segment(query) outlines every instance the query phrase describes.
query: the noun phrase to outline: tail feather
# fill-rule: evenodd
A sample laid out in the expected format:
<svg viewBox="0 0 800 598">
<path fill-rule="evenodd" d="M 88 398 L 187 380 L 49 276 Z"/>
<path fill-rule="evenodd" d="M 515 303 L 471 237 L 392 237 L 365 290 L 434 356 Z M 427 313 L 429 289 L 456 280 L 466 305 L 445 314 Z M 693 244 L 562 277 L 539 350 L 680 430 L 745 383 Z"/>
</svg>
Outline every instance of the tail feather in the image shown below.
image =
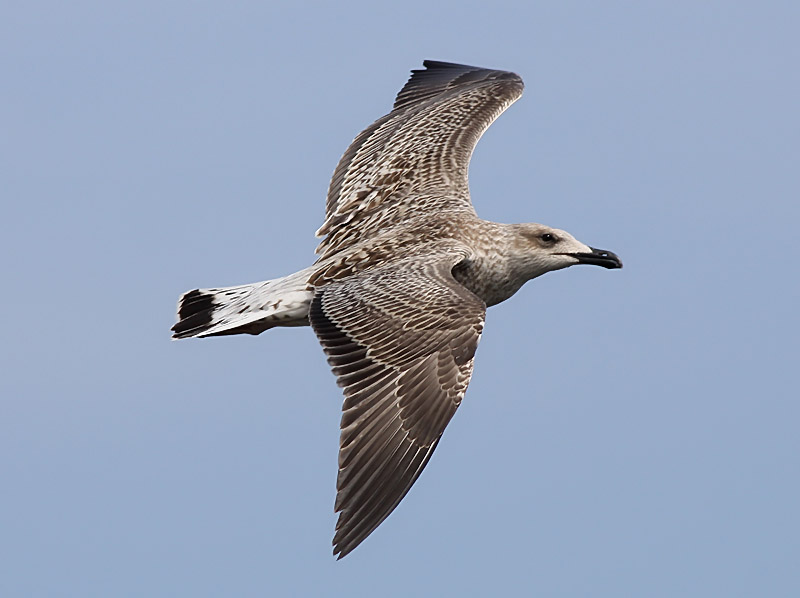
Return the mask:
<svg viewBox="0 0 800 598">
<path fill-rule="evenodd" d="M 172 328 L 174 339 L 239 334 L 258 334 L 275 326 L 297 326 L 308 325 L 308 307 L 314 292 L 306 287 L 307 273 L 302 271 L 287 277 L 253 284 L 217 289 L 195 289 L 182 295 L 178 304 L 178 321 Z"/>
<path fill-rule="evenodd" d="M 200 331 L 206 329 L 211 325 L 213 320 L 212 315 L 216 306 L 213 293 L 199 289 L 195 289 L 184 294 L 179 300 L 178 313 L 179 321 L 172 328 L 175 338 L 182 338 L 186 336 L 191 336 L 193 331 Z"/>
</svg>

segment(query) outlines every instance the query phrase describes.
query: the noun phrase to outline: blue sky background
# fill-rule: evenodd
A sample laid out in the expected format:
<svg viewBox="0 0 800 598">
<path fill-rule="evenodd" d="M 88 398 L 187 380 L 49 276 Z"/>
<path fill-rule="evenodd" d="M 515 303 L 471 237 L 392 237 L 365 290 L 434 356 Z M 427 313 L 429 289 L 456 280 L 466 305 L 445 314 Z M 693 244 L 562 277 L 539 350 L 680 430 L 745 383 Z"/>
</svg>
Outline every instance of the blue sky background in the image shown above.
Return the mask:
<svg viewBox="0 0 800 598">
<path fill-rule="evenodd" d="M 5 4 L 0 21 L 0 176 L 2 276 L 0 411 L 0 594 L 7 596 L 486 596 L 800 596 L 800 466 L 798 222 L 800 218 L 800 9 L 796 2 L 408 2 L 398 3 L 17 2 Z M 427 470 L 396 512 L 353 554 L 338 563 L 331 556 L 340 395 L 311 329 L 275 330 L 261 336 L 170 342 L 177 295 L 190 288 L 245 283 L 287 274 L 311 263 L 327 185 L 337 160 L 355 134 L 390 108 L 394 95 L 425 57 L 514 70 L 526 79 L 526 94 L 486 133 L 473 158 L 470 184 L 476 209 L 487 220 L 545 222 L 621 255 L 626 269 L 573 268 L 529 283 L 511 301 L 490 310 L 470 390 Z"/>
</svg>

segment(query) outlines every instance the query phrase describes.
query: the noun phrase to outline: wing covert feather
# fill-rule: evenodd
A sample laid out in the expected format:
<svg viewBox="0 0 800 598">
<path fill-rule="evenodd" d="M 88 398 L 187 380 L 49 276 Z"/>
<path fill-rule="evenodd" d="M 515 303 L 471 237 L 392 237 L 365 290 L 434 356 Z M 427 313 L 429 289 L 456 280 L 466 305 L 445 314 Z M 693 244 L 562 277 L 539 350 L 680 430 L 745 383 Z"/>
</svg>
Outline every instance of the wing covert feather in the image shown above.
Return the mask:
<svg viewBox="0 0 800 598">
<path fill-rule="evenodd" d="M 316 233 L 326 237 L 316 250 L 324 257 L 371 236 L 393 224 L 431 210 L 474 211 L 469 198 L 468 169 L 471 155 L 480 137 L 496 118 L 523 93 L 523 83 L 519 76 L 511 72 L 433 61 L 424 61 L 425 69 L 412 71 L 412 76 L 397 96 L 392 112 L 379 119 L 358 135 L 345 152 L 333 174 L 326 203 L 326 220 Z"/>
</svg>

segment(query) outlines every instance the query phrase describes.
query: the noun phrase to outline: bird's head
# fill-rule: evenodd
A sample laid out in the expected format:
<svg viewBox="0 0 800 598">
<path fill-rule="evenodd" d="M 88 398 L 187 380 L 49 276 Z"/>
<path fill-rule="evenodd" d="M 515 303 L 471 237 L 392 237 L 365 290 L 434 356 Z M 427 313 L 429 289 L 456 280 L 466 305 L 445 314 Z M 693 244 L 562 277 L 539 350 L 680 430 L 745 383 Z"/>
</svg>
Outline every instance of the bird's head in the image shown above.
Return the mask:
<svg viewBox="0 0 800 598">
<path fill-rule="evenodd" d="M 528 277 L 533 278 L 550 271 L 562 269 L 573 265 L 582 264 L 596 265 L 611 269 L 622 268 L 622 263 L 618 256 L 612 252 L 591 247 L 577 240 L 568 232 L 537 223 L 517 224 L 513 243 L 515 258 Z"/>
</svg>

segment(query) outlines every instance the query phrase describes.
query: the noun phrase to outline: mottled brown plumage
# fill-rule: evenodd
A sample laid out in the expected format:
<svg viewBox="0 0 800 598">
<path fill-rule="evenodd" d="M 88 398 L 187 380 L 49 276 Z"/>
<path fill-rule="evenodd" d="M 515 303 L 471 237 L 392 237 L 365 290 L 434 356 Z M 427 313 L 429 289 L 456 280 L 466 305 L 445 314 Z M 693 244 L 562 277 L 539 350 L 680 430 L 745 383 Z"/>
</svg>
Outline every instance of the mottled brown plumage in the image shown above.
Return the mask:
<svg viewBox="0 0 800 598">
<path fill-rule="evenodd" d="M 321 341 L 345 396 L 335 509 L 340 513 L 334 544 L 336 553 L 343 557 L 376 528 L 397 505 L 420 474 L 467 389 L 487 304 L 454 279 L 451 270 L 474 251 L 451 240 L 467 233 L 463 225 L 481 225 L 468 196 L 468 164 L 476 142 L 492 122 L 523 93 L 523 81 L 512 73 L 427 61 L 425 70 L 415 71 L 397 97 L 393 111 L 362 132 L 348 148 L 336 169 L 329 189 L 325 222 L 316 234 L 327 235 L 318 248 L 321 267 L 311 284 L 327 283 L 313 299 L 310 322 Z M 338 255 L 342 258 L 329 267 L 326 258 Z"/>
<path fill-rule="evenodd" d="M 514 73 L 425 60 L 426 69 L 414 71 L 411 78 L 398 95 L 392 112 L 377 121 L 358 136 L 344 154 L 334 173 L 328 193 L 326 219 L 316 235 L 327 235 L 316 251 L 323 257 L 342 251 L 358 242 L 415 218 L 443 211 L 475 215 L 469 196 L 468 179 L 469 161 L 477 141 L 493 121 L 523 93 L 523 81 Z"/>
<path fill-rule="evenodd" d="M 416 71 L 397 96 L 393 110 L 357 136 L 335 169 L 329 191 L 316 264 L 282 279 L 224 289 L 195 290 L 184 295 L 179 304 L 179 321 L 173 328 L 175 338 L 245 333 L 256 334 L 275 326 L 312 325 L 344 394 L 335 510 L 339 513 L 333 551 L 341 558 L 358 546 L 394 509 L 420 475 L 462 399 L 468 385 L 487 307 L 511 297 L 525 282 L 544 273 L 580 263 L 622 267 L 616 255 L 588 247 L 564 231 L 537 224 L 502 224 L 480 220 L 471 204 L 467 177 L 470 157 L 481 134 L 523 92 L 522 80 L 514 73 L 425 60 L 425 69 Z"/>
<path fill-rule="evenodd" d="M 334 540 L 337 552 L 344 556 L 381 523 L 396 506 L 420 474 L 462 398 L 472 372 L 473 358 L 483 327 L 486 304 L 454 280 L 450 269 L 463 258 L 456 252 L 428 255 L 425 263 L 413 258 L 396 261 L 327 285 L 313 297 L 309 319 L 328 356 L 328 360 L 345 394 L 335 509 L 341 513 Z"/>
</svg>

